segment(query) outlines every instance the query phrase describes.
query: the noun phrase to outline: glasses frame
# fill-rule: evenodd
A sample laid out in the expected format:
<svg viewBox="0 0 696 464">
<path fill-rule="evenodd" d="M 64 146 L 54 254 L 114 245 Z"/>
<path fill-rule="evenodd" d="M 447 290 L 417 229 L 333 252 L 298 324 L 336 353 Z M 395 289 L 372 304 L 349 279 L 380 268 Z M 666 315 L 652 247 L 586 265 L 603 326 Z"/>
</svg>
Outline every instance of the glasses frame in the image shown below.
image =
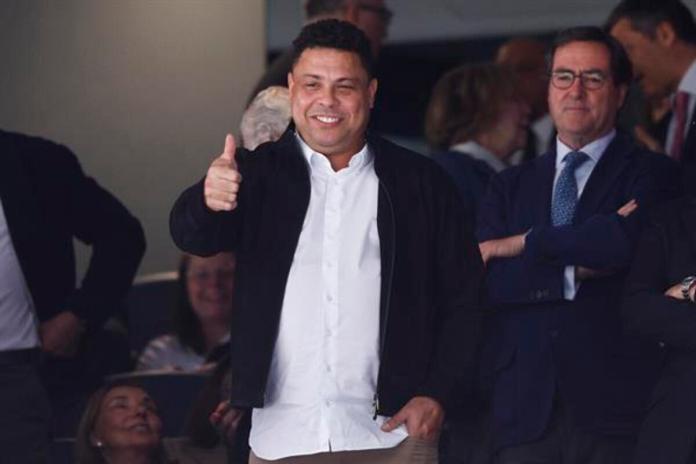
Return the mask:
<svg viewBox="0 0 696 464">
<path fill-rule="evenodd" d="M 610 76 L 601 71 L 584 71 L 577 73 L 570 70 L 558 70 L 556 71 L 552 71 L 549 76 L 549 80 L 554 87 L 560 90 L 566 90 L 572 87 L 577 79 L 579 79 L 583 88 L 589 90 L 598 90 L 602 88 L 610 78 Z M 555 77 L 560 75 L 573 76 L 572 80 L 566 85 L 560 85 L 555 81 Z M 598 77 L 602 78 L 598 81 L 592 79 Z"/>
</svg>

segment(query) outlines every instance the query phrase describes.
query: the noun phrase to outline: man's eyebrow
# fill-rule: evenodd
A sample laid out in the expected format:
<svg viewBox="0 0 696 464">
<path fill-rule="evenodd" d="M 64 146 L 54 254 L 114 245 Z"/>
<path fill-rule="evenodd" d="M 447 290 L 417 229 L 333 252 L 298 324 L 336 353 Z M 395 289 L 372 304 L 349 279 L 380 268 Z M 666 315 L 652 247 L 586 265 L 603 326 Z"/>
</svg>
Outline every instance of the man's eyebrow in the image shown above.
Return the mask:
<svg viewBox="0 0 696 464">
<path fill-rule="evenodd" d="M 604 70 L 597 68 L 591 68 L 589 69 L 584 69 L 579 71 L 579 73 L 588 73 L 605 74 L 608 72 Z M 560 68 L 554 68 L 552 72 L 565 72 L 576 73 L 576 71 L 575 70 L 563 67 L 558 67 Z"/>
</svg>

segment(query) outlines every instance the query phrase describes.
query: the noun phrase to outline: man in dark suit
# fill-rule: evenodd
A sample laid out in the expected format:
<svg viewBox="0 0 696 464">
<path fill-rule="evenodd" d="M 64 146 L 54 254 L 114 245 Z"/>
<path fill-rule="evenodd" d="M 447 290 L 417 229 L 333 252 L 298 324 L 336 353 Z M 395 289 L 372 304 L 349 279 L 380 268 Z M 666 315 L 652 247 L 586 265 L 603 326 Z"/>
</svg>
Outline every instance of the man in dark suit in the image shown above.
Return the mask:
<svg viewBox="0 0 696 464">
<path fill-rule="evenodd" d="M 57 375 L 68 376 L 80 370 L 80 366 L 70 369 L 70 358 L 76 364 L 85 360 L 78 356 L 82 343 L 114 313 L 129 287 L 144 250 L 144 237 L 139 222 L 111 195 L 83 173 L 74 155 L 64 147 L 42 139 L 0 131 L 0 298 L 0 431 L 0 449 L 5 462 L 28 463 L 47 462 L 50 410 L 45 392 Z M 74 238 L 92 246 L 93 251 L 89 267 L 80 288 L 75 288 Z M 41 381 L 39 373 L 40 363 L 49 374 Z"/>
<path fill-rule="evenodd" d="M 675 464 L 693 464 L 696 460 L 696 349 L 696 307 L 694 303 L 696 295 L 696 196 L 687 196 L 660 209 L 654 221 L 642 236 L 627 282 L 624 316 L 627 328 L 645 338 L 665 345 L 668 355 L 660 380 L 656 387 L 640 431 L 634 464 L 652 464 L 660 462 Z"/>
<path fill-rule="evenodd" d="M 638 82 L 647 98 L 656 101 L 670 96 L 672 103 L 672 115 L 668 118 L 666 129 L 657 134 L 659 143 L 666 153 L 682 165 L 684 184 L 687 191 L 696 192 L 696 121 L 693 114 L 696 103 L 696 24 L 690 10 L 678 0 L 624 0 L 612 11 L 606 27 L 624 46 L 633 65 Z"/>
<path fill-rule="evenodd" d="M 668 158 L 644 151 L 614 128 L 617 111 L 623 102 L 631 76 L 631 66 L 620 44 L 599 28 L 583 27 L 560 32 L 550 50 L 549 108 L 558 132 L 555 149 L 529 163 L 508 170 L 496 176 L 480 208 L 478 235 L 482 255 L 488 266 L 487 280 L 491 301 L 496 310 L 494 334 L 490 337 L 486 353 L 491 353 L 493 382 L 492 421 L 497 463 L 624 463 L 631 455 L 634 428 L 654 373 L 647 367 L 660 356 L 652 346 L 644 346 L 623 336 L 618 311 L 624 275 L 646 210 L 670 188 L 656 179 L 668 178 L 673 169 Z"/>
</svg>

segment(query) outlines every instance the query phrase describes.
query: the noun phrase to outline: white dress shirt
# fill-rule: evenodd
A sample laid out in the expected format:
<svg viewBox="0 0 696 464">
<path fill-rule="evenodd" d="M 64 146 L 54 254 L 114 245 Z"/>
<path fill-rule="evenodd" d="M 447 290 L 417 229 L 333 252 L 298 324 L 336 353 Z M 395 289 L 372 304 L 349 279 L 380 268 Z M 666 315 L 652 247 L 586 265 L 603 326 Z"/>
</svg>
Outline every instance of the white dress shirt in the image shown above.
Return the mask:
<svg viewBox="0 0 696 464">
<path fill-rule="evenodd" d="M 679 83 L 677 91 L 682 91 L 689 94 L 689 100 L 685 125 L 684 137 L 688 136 L 688 129 L 691 122 L 695 106 L 696 106 L 696 59 L 690 66 Z M 676 119 L 674 113 L 673 113 L 669 123 L 665 147 L 666 150 L 669 154 L 674 141 L 676 129 Z M 672 103 L 676 95 L 676 92 L 672 97 Z"/>
<path fill-rule="evenodd" d="M 614 129 L 606 135 L 575 151 L 581 151 L 588 155 L 589 159 L 579 166 L 575 172 L 575 179 L 577 184 L 578 198 L 580 198 L 590 176 L 608 146 L 616 135 L 616 131 Z M 566 266 L 564 272 L 564 298 L 569 301 L 574 299 L 580 284 L 575 279 L 575 266 Z M 564 158 L 569 152 L 574 150 L 566 145 L 557 136 L 557 151 L 554 182 L 553 189 L 555 191 L 557 181 L 565 164 Z"/>
<path fill-rule="evenodd" d="M 37 329 L 38 325 L 31 296 L 29 292 L 12 242 L 3 207 L 0 200 L 0 351 L 14 350 L 38 347 L 40 343 Z"/>
<path fill-rule="evenodd" d="M 265 407 L 253 410 L 250 446 L 256 456 L 268 460 L 326 452 L 396 447 L 408 434 L 403 426 L 389 434 L 379 430 L 386 418 L 379 416 L 375 421 L 373 404 L 379 365 L 380 294 L 381 269 L 379 236 L 377 226 L 377 206 L 379 182 L 374 170 L 373 157 L 367 146 L 351 158 L 349 166 L 335 173 L 326 156 L 314 152 L 297 136 L 310 171 L 311 183 L 310 200 L 286 285 L 278 333 L 266 388 Z"/>
</svg>

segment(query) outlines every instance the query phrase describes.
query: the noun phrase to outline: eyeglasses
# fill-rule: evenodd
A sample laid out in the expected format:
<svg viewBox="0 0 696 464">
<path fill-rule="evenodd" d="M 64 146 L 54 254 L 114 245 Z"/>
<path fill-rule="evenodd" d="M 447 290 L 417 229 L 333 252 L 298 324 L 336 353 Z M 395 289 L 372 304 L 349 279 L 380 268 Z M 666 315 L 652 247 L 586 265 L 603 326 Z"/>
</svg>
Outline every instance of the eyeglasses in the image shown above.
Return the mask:
<svg viewBox="0 0 696 464">
<path fill-rule="evenodd" d="M 576 78 L 580 78 L 581 83 L 584 88 L 588 90 L 597 90 L 603 87 L 608 78 L 605 74 L 599 71 L 586 71 L 578 73 L 575 73 L 571 71 L 555 71 L 551 73 L 551 82 L 554 87 L 563 90 L 570 88 L 574 83 Z"/>
<path fill-rule="evenodd" d="M 365 4 L 359 4 L 358 7 L 359 9 L 371 12 L 377 14 L 384 23 L 388 25 L 390 23 L 393 16 L 393 12 L 386 7 L 382 6 L 377 6 Z"/>
</svg>

